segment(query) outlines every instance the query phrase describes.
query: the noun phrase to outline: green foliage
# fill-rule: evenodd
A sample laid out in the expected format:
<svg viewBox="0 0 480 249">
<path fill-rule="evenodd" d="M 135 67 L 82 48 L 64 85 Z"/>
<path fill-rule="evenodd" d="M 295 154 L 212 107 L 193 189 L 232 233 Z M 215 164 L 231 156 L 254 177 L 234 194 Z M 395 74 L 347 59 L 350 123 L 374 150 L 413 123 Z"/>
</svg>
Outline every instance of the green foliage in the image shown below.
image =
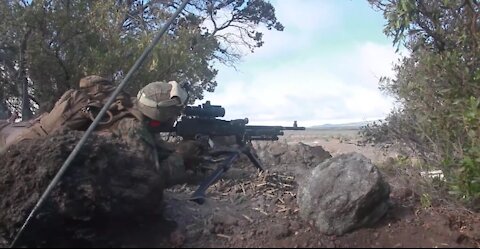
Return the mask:
<svg viewBox="0 0 480 249">
<path fill-rule="evenodd" d="M 3 19 L 0 28 L 0 97 L 8 103 L 0 103 L 3 107 L 7 105 L 12 109 L 20 109 L 23 82 L 27 82 L 31 99 L 42 109 L 38 111 L 49 110 L 54 102 L 64 91 L 77 85 L 80 78 L 87 75 L 96 74 L 120 81 L 166 21 L 179 6 L 180 0 L 137 0 L 127 1 L 55 0 L 25 1 L 5 0 L 0 2 L 0 15 Z M 192 101 L 203 98 L 203 91 L 214 91 L 217 84 L 215 80 L 218 62 L 233 66 L 242 57 L 241 48 L 247 48 L 250 52 L 263 45 L 262 34 L 257 30 L 262 25 L 270 29 L 283 30 L 283 26 L 276 20 L 275 11 L 272 5 L 264 0 L 241 0 L 237 1 L 223 0 L 191 0 L 186 9 L 170 28 L 145 63 L 133 78 L 128 90 L 134 94 L 141 87 L 153 81 L 164 80 L 168 81 L 173 80 L 190 85 L 192 90 Z"/>
<path fill-rule="evenodd" d="M 480 193 L 480 150 L 479 135 L 480 79 L 479 75 L 480 61 L 478 56 L 480 37 L 479 30 L 480 6 L 476 1 L 466 0 L 446 0 L 442 1 L 428 0 L 418 1 L 396 0 L 368 0 L 373 7 L 382 11 L 387 21 L 384 33 L 394 38 L 394 44 L 407 48 L 410 53 L 409 57 L 403 59 L 395 68 L 396 78 L 382 78 L 380 88 L 398 101 L 398 108 L 390 114 L 382 125 L 370 128 L 366 133 L 368 137 L 380 137 L 384 140 L 392 140 L 401 142 L 427 162 L 443 170 L 448 184 L 453 193 L 467 200 L 478 197 Z"/>
<path fill-rule="evenodd" d="M 432 201 L 431 196 L 427 193 L 423 193 L 420 197 L 420 201 L 422 208 L 426 209 L 431 207 L 432 205 Z"/>
<path fill-rule="evenodd" d="M 465 198 L 470 200 L 480 197 L 480 140 L 479 136 L 480 114 L 480 98 L 471 97 L 468 102 L 468 104 L 463 114 L 465 131 L 468 139 L 467 138 L 468 143 L 465 147 L 463 156 L 460 160 L 460 166 L 456 171 L 454 177 L 455 181 L 452 187 L 452 192 Z"/>
<path fill-rule="evenodd" d="M 388 124 L 380 120 L 379 120 L 361 127 L 359 134 L 362 138 L 364 143 L 380 144 L 389 142 L 392 138 L 389 133 L 390 129 L 388 128 Z"/>
</svg>

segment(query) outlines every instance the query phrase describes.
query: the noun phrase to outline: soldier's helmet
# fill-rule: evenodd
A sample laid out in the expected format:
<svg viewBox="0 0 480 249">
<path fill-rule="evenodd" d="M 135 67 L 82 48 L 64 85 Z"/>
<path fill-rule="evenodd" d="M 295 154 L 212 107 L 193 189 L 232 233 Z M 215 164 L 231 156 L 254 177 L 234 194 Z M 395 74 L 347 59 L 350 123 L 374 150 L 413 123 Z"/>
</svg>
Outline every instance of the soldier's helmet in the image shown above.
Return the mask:
<svg viewBox="0 0 480 249">
<path fill-rule="evenodd" d="M 102 85 L 112 85 L 112 82 L 109 80 L 103 77 L 95 75 L 91 75 L 85 77 L 80 80 L 79 85 L 80 88 L 89 88 L 93 86 Z"/>
<path fill-rule="evenodd" d="M 152 120 L 163 122 L 172 120 L 172 118 L 176 118 L 180 115 L 181 111 L 184 106 L 188 96 L 186 91 L 175 81 L 165 82 L 159 81 L 150 83 L 140 90 L 137 95 L 137 106 L 139 111 Z"/>
</svg>

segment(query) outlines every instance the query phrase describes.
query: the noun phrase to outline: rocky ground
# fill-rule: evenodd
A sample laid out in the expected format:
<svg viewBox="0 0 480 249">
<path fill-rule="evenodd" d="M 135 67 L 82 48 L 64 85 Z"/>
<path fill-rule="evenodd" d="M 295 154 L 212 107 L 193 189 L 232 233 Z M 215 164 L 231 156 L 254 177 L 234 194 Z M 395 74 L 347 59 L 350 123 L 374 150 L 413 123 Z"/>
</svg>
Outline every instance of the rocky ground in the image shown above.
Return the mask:
<svg viewBox="0 0 480 249">
<path fill-rule="evenodd" d="M 480 215 L 448 199 L 425 190 L 420 184 L 422 180 L 417 173 L 409 170 L 405 167 L 390 165 L 395 154 L 376 147 L 366 146 L 359 146 L 353 133 L 348 135 L 328 134 L 307 131 L 301 132 L 287 133 L 282 140 L 274 144 L 264 143 L 254 144 L 258 154 L 266 168 L 266 172 L 258 172 L 245 157 L 240 159 L 223 179 L 209 188 L 206 201 L 202 206 L 188 199 L 198 185 L 183 185 L 174 187 L 165 191 L 165 201 L 154 208 L 165 211 L 163 217 L 149 215 L 147 221 L 124 219 L 129 222 L 118 221 L 116 244 L 125 247 L 215 247 L 219 248 L 242 247 L 434 247 L 480 247 Z M 341 236 L 332 236 L 321 234 L 313 224 L 300 218 L 297 200 L 298 186 L 305 183 L 305 177 L 316 165 L 330 156 L 335 156 L 348 152 L 359 152 L 365 155 L 378 165 L 386 180 L 391 185 L 391 205 L 386 215 L 374 226 L 358 229 Z M 21 163 L 22 159 L 16 153 L 14 163 Z M 8 243 L 0 241 L 0 245 L 6 247 Z M 2 216 L 9 216 L 3 211 Z M 5 161 L 13 161 L 7 157 Z M 10 204 L 3 201 L 4 206 Z"/>
<path fill-rule="evenodd" d="M 210 189 L 207 202 L 202 206 L 187 200 L 194 186 L 181 186 L 167 191 L 167 216 L 179 223 L 178 234 L 184 234 L 175 240 L 165 241 L 165 246 L 230 248 L 231 247 L 361 247 L 480 247 L 480 215 L 450 200 L 431 194 L 428 199 L 424 198 L 427 194 L 422 192 L 416 181 L 421 179 L 402 167 L 392 170 L 388 164 L 397 153 L 370 146 L 359 146 L 354 133 L 320 133 L 307 131 L 301 132 L 287 133 L 281 143 L 292 145 L 302 142 L 313 147 L 305 151 L 302 144 L 297 151 L 283 151 L 282 146 L 270 146 L 268 153 L 277 154 L 276 159 L 267 158 L 268 173 L 255 172 L 253 168 L 243 164 L 239 165 L 223 180 L 216 184 Z M 360 152 L 368 157 L 379 166 L 391 188 L 391 205 L 386 215 L 374 226 L 359 229 L 341 236 L 330 236 L 321 234 L 312 224 L 300 219 L 297 198 L 298 185 L 304 181 L 304 176 L 315 166 L 308 163 L 325 157 L 324 150 L 335 156 L 345 153 Z M 277 165 L 279 158 L 288 164 Z M 265 149 L 265 145 L 255 146 Z M 292 160 L 302 162 L 294 164 Z M 291 156 L 293 152 L 297 157 Z M 259 156 L 263 153 L 260 149 Z"/>
</svg>

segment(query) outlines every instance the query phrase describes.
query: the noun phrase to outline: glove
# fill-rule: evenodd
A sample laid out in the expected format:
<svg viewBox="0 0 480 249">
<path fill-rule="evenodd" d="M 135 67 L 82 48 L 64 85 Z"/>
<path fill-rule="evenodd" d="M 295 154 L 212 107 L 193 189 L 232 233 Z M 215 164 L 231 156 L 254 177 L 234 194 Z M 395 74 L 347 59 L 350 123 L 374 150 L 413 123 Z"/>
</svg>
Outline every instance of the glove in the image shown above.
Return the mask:
<svg viewBox="0 0 480 249">
<path fill-rule="evenodd" d="M 196 168 L 202 160 L 202 156 L 205 152 L 206 150 L 204 146 L 199 142 L 194 140 L 182 140 L 176 147 L 175 152 L 180 156 L 183 158 L 186 170 L 191 170 L 195 171 Z"/>
</svg>

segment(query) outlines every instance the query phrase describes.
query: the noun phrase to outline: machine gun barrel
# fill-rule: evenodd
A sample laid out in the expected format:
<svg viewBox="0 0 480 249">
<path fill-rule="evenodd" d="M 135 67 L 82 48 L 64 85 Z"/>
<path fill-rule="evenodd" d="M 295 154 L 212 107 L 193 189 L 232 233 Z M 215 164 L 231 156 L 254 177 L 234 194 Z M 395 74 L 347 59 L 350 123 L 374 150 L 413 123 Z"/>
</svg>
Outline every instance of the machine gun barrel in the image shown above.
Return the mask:
<svg viewBox="0 0 480 249">
<path fill-rule="evenodd" d="M 256 130 L 267 130 L 271 129 L 280 130 L 305 130 L 305 127 L 293 127 L 275 126 L 269 126 L 247 125 L 247 129 Z"/>
<path fill-rule="evenodd" d="M 284 130 L 305 130 L 305 127 L 294 127 L 272 126 L 254 126 L 248 125 L 246 126 L 245 127 L 245 135 L 247 139 L 252 140 L 268 140 L 275 141 L 279 139 L 278 136 L 280 136 L 284 135 Z"/>
</svg>

